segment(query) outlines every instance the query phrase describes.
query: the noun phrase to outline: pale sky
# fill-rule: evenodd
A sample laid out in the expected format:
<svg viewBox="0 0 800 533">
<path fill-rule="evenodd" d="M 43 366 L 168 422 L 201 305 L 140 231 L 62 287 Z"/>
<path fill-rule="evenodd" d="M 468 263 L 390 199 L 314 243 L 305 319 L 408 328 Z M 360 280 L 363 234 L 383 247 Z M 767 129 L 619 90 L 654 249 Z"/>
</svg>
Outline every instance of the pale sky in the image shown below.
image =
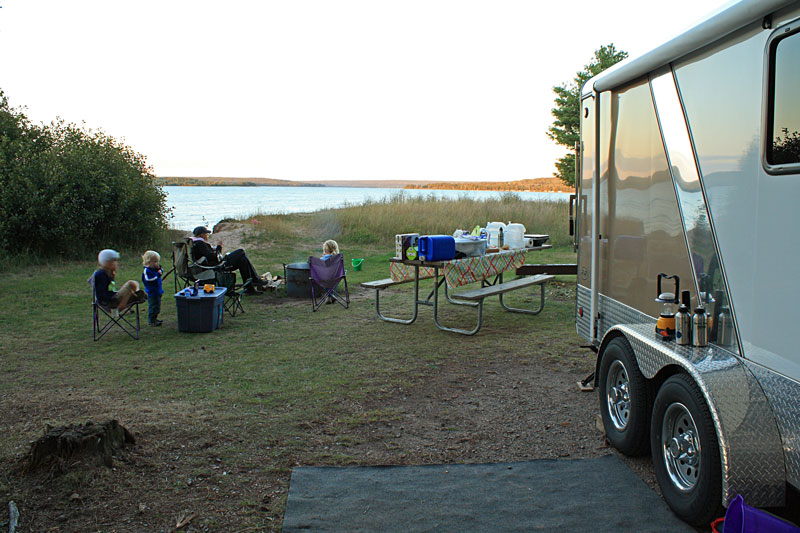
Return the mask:
<svg viewBox="0 0 800 533">
<path fill-rule="evenodd" d="M 257 177 L 284 179 L 356 179 L 513 180 L 552 176 L 555 160 L 565 152 L 545 135 L 552 120 L 553 86 L 571 80 L 600 45 L 612 42 L 635 57 L 659 45 L 726 3 L 722 0 L 571 2 L 436 0 L 407 0 L 402 2 L 311 0 L 280 1 L 74 0 L 0 0 L 0 86 L 14 107 L 24 106 L 33 122 L 48 122 L 57 116 L 107 132 L 146 156 L 157 175 Z"/>
</svg>

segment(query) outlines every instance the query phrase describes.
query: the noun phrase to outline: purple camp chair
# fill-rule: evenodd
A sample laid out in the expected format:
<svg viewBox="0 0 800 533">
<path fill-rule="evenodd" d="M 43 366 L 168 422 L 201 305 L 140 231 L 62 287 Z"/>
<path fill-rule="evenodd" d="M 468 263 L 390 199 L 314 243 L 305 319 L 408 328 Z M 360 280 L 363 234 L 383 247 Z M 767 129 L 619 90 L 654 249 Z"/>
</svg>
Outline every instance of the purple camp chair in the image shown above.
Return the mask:
<svg viewBox="0 0 800 533">
<path fill-rule="evenodd" d="M 312 304 L 313 311 L 318 310 L 321 305 L 327 301 L 336 301 L 345 308 L 349 308 L 349 295 L 342 254 L 336 254 L 325 260 L 316 257 L 310 256 L 308 261 L 310 269 Z M 344 297 L 339 293 L 337 289 L 342 279 L 344 282 Z"/>
</svg>

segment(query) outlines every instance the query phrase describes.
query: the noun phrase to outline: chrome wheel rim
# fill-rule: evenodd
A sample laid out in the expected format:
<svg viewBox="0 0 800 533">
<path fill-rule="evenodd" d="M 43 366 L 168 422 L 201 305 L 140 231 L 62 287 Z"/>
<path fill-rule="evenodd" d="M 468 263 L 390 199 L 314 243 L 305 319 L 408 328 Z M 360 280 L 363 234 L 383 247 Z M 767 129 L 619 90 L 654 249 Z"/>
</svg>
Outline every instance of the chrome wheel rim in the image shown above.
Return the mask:
<svg viewBox="0 0 800 533">
<path fill-rule="evenodd" d="M 701 463 L 701 449 L 695 422 L 688 409 L 682 403 L 673 403 L 666 410 L 662 421 L 661 436 L 662 453 L 667 472 L 674 486 L 684 492 L 692 490 L 698 482 Z"/>
<path fill-rule="evenodd" d="M 628 373 L 621 361 L 615 360 L 610 365 L 606 380 L 606 390 L 607 410 L 614 427 L 619 431 L 624 431 L 629 422 L 631 410 Z"/>
</svg>

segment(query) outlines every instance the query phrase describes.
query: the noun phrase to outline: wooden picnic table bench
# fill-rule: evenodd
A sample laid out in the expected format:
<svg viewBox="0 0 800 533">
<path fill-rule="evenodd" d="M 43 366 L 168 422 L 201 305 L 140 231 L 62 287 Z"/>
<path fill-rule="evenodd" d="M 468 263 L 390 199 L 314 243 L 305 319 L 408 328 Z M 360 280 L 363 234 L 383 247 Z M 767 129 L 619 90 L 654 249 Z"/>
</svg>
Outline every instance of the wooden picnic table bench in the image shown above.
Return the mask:
<svg viewBox="0 0 800 533">
<path fill-rule="evenodd" d="M 577 264 L 524 264 L 515 270 L 517 275 L 526 275 L 524 276 L 539 274 L 566 275 L 577 275 Z"/>
<path fill-rule="evenodd" d="M 476 289 L 462 293 L 454 294 L 453 298 L 472 301 L 478 301 L 490 296 L 499 295 L 515 290 L 530 286 L 537 285 L 541 286 L 542 290 L 542 305 L 537 311 L 523 310 L 519 311 L 531 314 L 538 314 L 541 310 L 544 304 L 544 284 L 555 276 L 551 275 L 536 275 L 532 276 L 519 278 L 511 281 L 489 285 Z"/>
<path fill-rule="evenodd" d="M 407 279 L 393 280 L 391 277 L 378 280 L 363 282 L 359 284 L 362 287 L 375 290 L 375 308 L 378 317 L 384 321 L 403 324 L 411 324 L 417 319 L 418 305 L 434 305 L 430 302 L 433 291 L 426 300 L 419 300 L 418 294 L 419 284 L 419 279 Z M 380 310 L 380 291 L 393 286 L 407 283 L 414 282 L 415 290 L 415 303 L 413 316 L 409 319 L 400 319 L 383 315 Z M 448 300 L 451 300 L 448 294 Z"/>
<path fill-rule="evenodd" d="M 366 288 L 370 289 L 374 289 L 378 291 L 385 289 L 394 285 L 402 284 L 414 281 L 413 279 L 395 281 L 391 278 L 387 278 L 378 280 L 360 283 L 360 286 Z"/>
</svg>

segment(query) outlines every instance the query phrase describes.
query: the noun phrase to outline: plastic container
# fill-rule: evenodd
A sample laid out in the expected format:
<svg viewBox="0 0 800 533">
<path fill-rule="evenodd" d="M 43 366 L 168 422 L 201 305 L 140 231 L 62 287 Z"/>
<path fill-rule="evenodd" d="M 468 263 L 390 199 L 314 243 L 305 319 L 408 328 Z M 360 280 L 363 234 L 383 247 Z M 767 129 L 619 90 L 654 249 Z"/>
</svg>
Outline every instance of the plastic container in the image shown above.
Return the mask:
<svg viewBox="0 0 800 533">
<path fill-rule="evenodd" d="M 432 236 L 423 236 L 419 238 L 418 247 L 418 251 L 419 259 L 423 261 L 445 261 L 454 259 L 455 255 L 455 240 L 452 236 L 446 235 L 434 235 Z"/>
<path fill-rule="evenodd" d="M 767 532 L 776 533 L 800 533 L 800 528 L 768 513 L 752 507 L 745 504 L 741 495 L 737 495 L 728 507 L 725 516 L 723 533 Z"/>
<path fill-rule="evenodd" d="M 183 332 L 211 332 L 218 328 L 222 321 L 223 306 L 226 289 L 218 286 L 213 293 L 200 292 L 193 296 L 187 296 L 185 290 L 175 294 L 178 322 L 178 331 Z"/>
<path fill-rule="evenodd" d="M 468 257 L 476 257 L 484 255 L 487 244 L 487 239 L 477 239 L 462 237 L 455 239 L 455 251 L 463 253 Z"/>
<path fill-rule="evenodd" d="M 351 262 L 354 271 L 361 271 L 364 259 L 362 258 L 353 258 Z"/>
<path fill-rule="evenodd" d="M 509 222 L 505 227 L 504 232 L 504 237 L 505 243 L 512 249 L 519 249 L 525 247 L 525 241 L 524 237 L 525 233 L 525 226 L 520 223 L 513 223 Z"/>
<path fill-rule="evenodd" d="M 488 241 L 488 247 L 497 247 L 498 245 L 499 229 L 502 228 L 505 232 L 505 224 L 501 222 L 488 222 L 486 228 L 487 235 Z"/>
</svg>

